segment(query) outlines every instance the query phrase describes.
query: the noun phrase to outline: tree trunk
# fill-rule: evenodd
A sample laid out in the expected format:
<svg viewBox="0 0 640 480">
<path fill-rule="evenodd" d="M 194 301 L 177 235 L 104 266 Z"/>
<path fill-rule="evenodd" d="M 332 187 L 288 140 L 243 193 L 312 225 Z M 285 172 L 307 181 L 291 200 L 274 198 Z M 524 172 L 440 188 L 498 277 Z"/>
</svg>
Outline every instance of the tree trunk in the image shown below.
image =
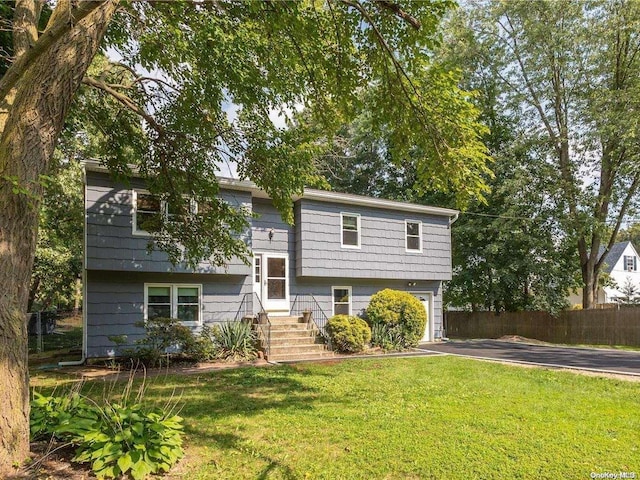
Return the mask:
<svg viewBox="0 0 640 480">
<path fill-rule="evenodd" d="M 583 292 L 583 309 L 591 309 L 596 307 L 597 297 L 597 276 L 595 272 L 595 259 L 589 256 L 586 262 L 582 264 Z"/>
<path fill-rule="evenodd" d="M 31 274 L 37 238 L 38 212 L 42 195 L 41 176 L 49 171 L 50 161 L 74 94 L 98 48 L 108 24 L 117 6 L 118 0 L 83 3 L 82 9 L 91 11 L 78 21 L 68 17 L 75 12 L 68 1 L 60 0 L 56 9 L 61 9 L 52 18 L 47 30 L 56 27 L 63 32 L 43 51 L 19 73 L 19 79 L 5 97 L 0 99 L 0 479 L 10 475 L 14 468 L 26 459 L 29 449 L 29 391 L 28 386 L 26 312 Z"/>
</svg>

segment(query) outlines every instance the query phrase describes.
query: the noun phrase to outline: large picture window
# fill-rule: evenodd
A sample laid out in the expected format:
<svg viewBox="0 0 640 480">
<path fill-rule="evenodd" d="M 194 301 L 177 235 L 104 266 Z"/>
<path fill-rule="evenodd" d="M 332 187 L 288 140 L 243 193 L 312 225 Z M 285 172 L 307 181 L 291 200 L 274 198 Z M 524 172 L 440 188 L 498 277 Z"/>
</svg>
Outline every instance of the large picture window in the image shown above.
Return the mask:
<svg viewBox="0 0 640 480">
<path fill-rule="evenodd" d="M 166 284 L 145 284 L 145 293 L 144 316 L 145 320 L 161 317 L 178 319 L 186 325 L 193 326 L 201 324 L 201 299 L 202 285 Z"/>
<path fill-rule="evenodd" d="M 409 252 L 422 252 L 422 222 L 418 221 L 406 220 L 405 223 L 406 245 L 406 250 Z"/>
<path fill-rule="evenodd" d="M 341 213 L 341 243 L 343 247 L 354 248 L 360 248 L 360 232 L 361 228 L 360 221 L 360 214 Z"/>
<path fill-rule="evenodd" d="M 335 287 L 332 287 L 332 297 L 333 315 L 351 315 L 351 304 L 352 290 L 350 286 L 339 286 Z"/>
</svg>

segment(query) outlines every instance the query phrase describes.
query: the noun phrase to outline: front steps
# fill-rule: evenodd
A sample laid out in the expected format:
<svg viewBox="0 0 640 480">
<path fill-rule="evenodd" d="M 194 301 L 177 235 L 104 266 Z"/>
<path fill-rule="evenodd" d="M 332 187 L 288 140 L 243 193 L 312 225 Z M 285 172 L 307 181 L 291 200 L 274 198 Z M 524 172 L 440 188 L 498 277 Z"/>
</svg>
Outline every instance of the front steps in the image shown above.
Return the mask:
<svg viewBox="0 0 640 480">
<path fill-rule="evenodd" d="M 267 356 L 268 361 L 281 362 L 333 357 L 334 353 L 325 345 L 315 325 L 306 323 L 302 317 L 293 316 L 281 317 L 268 317 L 271 325 L 270 344 L 270 351 Z M 266 328 L 256 325 L 256 329 L 258 333 L 261 349 L 266 352 L 267 348 Z"/>
</svg>

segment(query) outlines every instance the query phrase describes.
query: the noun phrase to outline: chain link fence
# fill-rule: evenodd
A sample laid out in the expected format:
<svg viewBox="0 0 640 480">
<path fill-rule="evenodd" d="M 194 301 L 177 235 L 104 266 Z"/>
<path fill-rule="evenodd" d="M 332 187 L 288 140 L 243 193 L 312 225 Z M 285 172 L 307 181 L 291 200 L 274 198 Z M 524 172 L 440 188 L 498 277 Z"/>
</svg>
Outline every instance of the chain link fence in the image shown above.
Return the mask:
<svg viewBox="0 0 640 480">
<path fill-rule="evenodd" d="M 82 346 L 82 317 L 80 312 L 74 311 L 45 311 L 27 313 L 26 319 L 27 323 L 29 339 L 29 354 L 32 355 L 55 352 L 61 355 L 66 355 L 81 354 Z"/>
</svg>

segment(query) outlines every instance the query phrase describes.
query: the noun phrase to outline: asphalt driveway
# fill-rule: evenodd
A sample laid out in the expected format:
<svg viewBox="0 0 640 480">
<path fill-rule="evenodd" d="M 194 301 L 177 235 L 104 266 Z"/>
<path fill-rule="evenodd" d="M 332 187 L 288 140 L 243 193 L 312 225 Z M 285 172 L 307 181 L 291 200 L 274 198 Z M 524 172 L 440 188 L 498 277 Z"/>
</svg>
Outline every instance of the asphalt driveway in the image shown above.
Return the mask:
<svg viewBox="0 0 640 480">
<path fill-rule="evenodd" d="M 535 345 L 495 340 L 470 340 L 466 341 L 452 341 L 419 345 L 419 350 L 465 356 L 469 357 L 556 367 L 563 368 L 576 368 L 611 373 L 615 373 L 640 376 L 640 352 L 568 347 Z"/>
</svg>

